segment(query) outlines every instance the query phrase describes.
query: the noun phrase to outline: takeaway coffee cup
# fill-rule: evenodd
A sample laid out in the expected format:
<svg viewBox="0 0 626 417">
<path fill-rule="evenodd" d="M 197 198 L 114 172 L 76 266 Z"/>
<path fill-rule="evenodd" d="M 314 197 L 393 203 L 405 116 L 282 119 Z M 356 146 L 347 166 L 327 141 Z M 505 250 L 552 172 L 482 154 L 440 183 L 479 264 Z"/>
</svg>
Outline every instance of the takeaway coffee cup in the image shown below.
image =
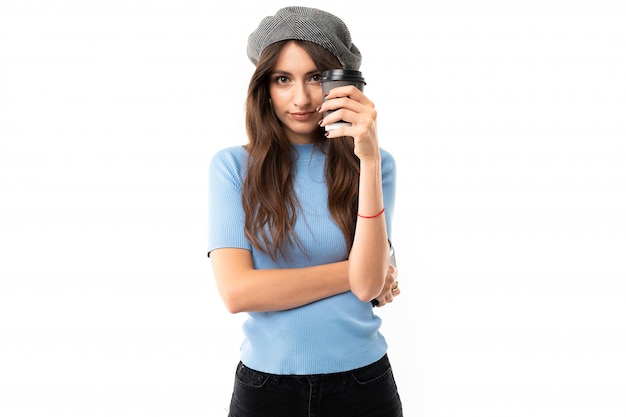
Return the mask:
<svg viewBox="0 0 626 417">
<path fill-rule="evenodd" d="M 355 85 L 362 92 L 366 83 L 361 72 L 357 70 L 335 69 L 323 71 L 321 85 L 322 83 L 322 90 L 324 95 L 333 88 L 348 85 Z M 345 125 L 350 125 L 350 122 L 340 121 L 325 126 L 325 130 L 332 130 Z M 333 111 L 324 112 L 323 116 L 325 117 Z"/>
</svg>

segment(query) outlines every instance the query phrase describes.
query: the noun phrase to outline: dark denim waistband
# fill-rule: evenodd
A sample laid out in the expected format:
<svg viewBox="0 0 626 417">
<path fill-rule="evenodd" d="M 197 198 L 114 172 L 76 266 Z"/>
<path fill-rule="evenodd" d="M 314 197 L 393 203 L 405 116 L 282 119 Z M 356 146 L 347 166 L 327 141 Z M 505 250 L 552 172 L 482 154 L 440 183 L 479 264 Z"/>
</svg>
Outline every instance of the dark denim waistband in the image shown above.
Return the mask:
<svg viewBox="0 0 626 417">
<path fill-rule="evenodd" d="M 257 377 L 267 377 L 271 382 L 276 383 L 286 379 L 294 382 L 299 381 L 310 383 L 313 381 L 332 381 L 345 382 L 356 375 L 361 379 L 366 379 L 370 376 L 376 378 L 391 368 L 390 362 L 386 353 L 381 359 L 369 365 L 351 370 L 342 372 L 321 374 L 291 375 L 285 375 L 268 373 L 259 371 L 249 368 L 240 361 L 238 366 L 241 373 L 253 374 Z"/>
</svg>

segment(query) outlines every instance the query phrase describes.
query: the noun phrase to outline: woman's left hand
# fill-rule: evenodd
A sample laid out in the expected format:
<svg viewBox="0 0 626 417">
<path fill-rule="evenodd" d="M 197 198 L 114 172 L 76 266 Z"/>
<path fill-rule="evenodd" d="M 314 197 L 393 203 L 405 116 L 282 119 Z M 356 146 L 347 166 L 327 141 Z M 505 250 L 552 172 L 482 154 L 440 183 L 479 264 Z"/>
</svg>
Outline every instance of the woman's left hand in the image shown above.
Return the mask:
<svg viewBox="0 0 626 417">
<path fill-rule="evenodd" d="M 350 85 L 331 89 L 320 109 L 320 112 L 335 110 L 322 120 L 321 127 L 343 120 L 352 124 L 343 126 L 333 130 L 327 131 L 327 138 L 331 139 L 346 136 L 350 136 L 354 138 L 355 147 L 354 152 L 361 160 L 371 158 L 379 158 L 379 154 L 376 123 L 377 112 L 372 102 L 355 86 Z"/>
</svg>

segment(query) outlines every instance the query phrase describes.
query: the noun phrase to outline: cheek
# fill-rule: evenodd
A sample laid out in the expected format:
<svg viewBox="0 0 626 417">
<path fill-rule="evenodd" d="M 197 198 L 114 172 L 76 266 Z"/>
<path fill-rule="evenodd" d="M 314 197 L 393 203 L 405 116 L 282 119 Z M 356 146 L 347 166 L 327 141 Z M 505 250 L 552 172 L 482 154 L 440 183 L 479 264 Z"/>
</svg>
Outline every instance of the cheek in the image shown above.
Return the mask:
<svg viewBox="0 0 626 417">
<path fill-rule="evenodd" d="M 277 111 L 282 107 L 284 106 L 285 102 L 285 96 L 284 92 L 276 91 L 272 91 L 270 88 L 270 102 L 274 110 Z"/>
<path fill-rule="evenodd" d="M 321 105 L 323 101 L 323 93 L 322 86 L 320 85 L 315 85 L 311 90 L 311 95 L 313 102 L 317 105 Z"/>
</svg>

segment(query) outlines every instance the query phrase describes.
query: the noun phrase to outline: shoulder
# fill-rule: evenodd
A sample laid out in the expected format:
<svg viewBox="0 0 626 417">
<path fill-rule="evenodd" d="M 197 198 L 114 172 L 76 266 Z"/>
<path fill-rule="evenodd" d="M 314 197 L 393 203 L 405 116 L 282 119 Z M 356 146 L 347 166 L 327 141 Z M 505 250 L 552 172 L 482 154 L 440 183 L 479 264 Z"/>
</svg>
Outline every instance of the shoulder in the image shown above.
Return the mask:
<svg viewBox="0 0 626 417">
<path fill-rule="evenodd" d="M 240 167 L 245 166 L 246 159 L 248 154 L 246 150 L 243 146 L 232 146 L 230 147 L 224 148 L 216 152 L 213 156 L 211 160 L 211 166 L 223 166 Z"/>
<path fill-rule="evenodd" d="M 216 175 L 224 176 L 242 178 L 245 167 L 248 154 L 246 150 L 243 146 L 232 146 L 230 147 L 224 148 L 215 153 L 212 158 L 210 164 L 210 171 L 212 176 L 218 176 Z"/>
<path fill-rule="evenodd" d="M 212 163 L 221 162 L 232 162 L 230 163 L 244 162 L 247 156 L 247 152 L 243 146 L 231 146 L 222 149 L 218 151 L 213 155 L 212 159 Z"/>
</svg>

